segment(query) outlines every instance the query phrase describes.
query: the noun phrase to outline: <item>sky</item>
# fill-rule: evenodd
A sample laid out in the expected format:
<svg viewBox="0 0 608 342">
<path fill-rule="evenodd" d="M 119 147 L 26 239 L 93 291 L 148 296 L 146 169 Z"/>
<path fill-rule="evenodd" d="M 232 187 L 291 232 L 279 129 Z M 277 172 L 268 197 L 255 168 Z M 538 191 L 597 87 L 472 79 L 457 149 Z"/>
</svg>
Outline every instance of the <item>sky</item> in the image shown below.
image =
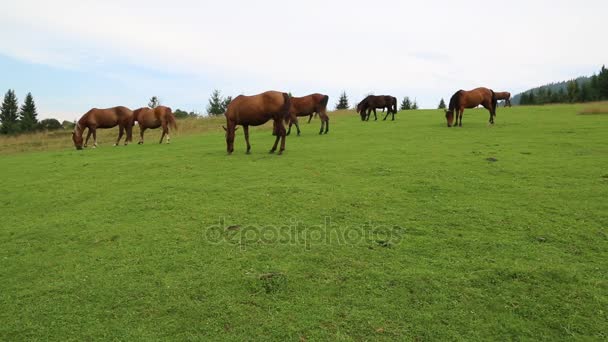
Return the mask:
<svg viewBox="0 0 608 342">
<path fill-rule="evenodd" d="M 495 90 L 515 93 L 543 84 L 595 73 L 608 61 L 608 46 L 605 42 L 605 16 L 608 11 L 608 0 L 546 1 L 451 1 L 429 0 L 418 2 L 391 0 L 360 1 L 356 0 L 259 1 L 138 0 L 102 1 L 72 0 L 36 1 L 21 0 L 4 3 L 0 15 L 0 93 L 14 88 L 20 101 L 32 91 L 41 118 L 54 117 L 63 120 L 75 120 L 92 107 L 103 108 L 122 105 L 135 109 L 146 105 L 150 97 L 157 95 L 165 106 L 204 113 L 210 93 L 217 88 L 224 95 L 255 94 L 268 90 L 279 90 L 302 96 L 316 92 L 328 94 L 332 106 L 342 91 L 346 92 L 352 105 L 370 93 L 415 98 L 422 108 L 436 108 L 441 98 L 448 99 L 457 90 L 485 86 Z"/>
</svg>

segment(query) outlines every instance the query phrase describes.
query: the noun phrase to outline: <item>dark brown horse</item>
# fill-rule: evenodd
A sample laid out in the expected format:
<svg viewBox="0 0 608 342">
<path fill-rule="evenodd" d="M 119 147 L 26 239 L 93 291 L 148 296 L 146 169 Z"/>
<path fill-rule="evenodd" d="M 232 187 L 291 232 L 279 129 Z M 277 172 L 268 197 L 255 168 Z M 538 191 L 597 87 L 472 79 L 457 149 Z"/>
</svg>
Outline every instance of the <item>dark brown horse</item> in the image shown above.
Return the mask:
<svg viewBox="0 0 608 342">
<path fill-rule="evenodd" d="M 387 113 L 384 119 L 385 121 L 387 119 L 388 115 L 392 114 L 392 120 L 395 121 L 395 115 L 397 112 L 397 100 L 394 96 L 380 95 L 382 96 L 369 95 L 357 105 L 357 111 L 360 115 L 362 121 L 369 121 L 372 110 L 374 114 L 375 120 L 377 120 L 377 116 L 376 109 L 381 109 L 388 108 Z"/>
<path fill-rule="evenodd" d="M 88 128 L 88 132 L 84 146 L 85 148 L 92 133 L 94 141 L 93 147 L 97 147 L 96 132 L 97 128 L 105 129 L 119 126 L 119 134 L 116 142 L 114 146 L 118 145 L 125 131 L 127 134 L 125 141 L 125 145 L 132 141 L 132 129 L 134 122 L 133 112 L 129 109 L 122 106 L 105 109 L 101 109 L 93 108 L 83 115 L 76 124 L 72 135 L 72 139 L 76 148 L 80 150 L 83 148 L 83 134 L 84 130 Z"/>
<path fill-rule="evenodd" d="M 450 127 L 462 126 L 462 117 L 465 108 L 474 108 L 481 105 L 490 112 L 489 124 L 494 124 L 494 116 L 496 116 L 497 97 L 493 90 L 481 87 L 470 91 L 458 90 L 451 98 L 449 104 L 449 109 L 445 111 L 445 115 L 447 122 L 447 126 Z"/>
<path fill-rule="evenodd" d="M 510 92 L 495 92 L 497 100 L 504 100 L 505 102 L 505 107 L 511 107 L 511 96 Z"/>
<path fill-rule="evenodd" d="M 174 130 L 177 130 L 177 125 L 173 114 L 171 108 L 163 106 L 159 106 L 153 109 L 146 107 L 138 109 L 133 112 L 134 120 L 138 122 L 140 129 L 140 140 L 138 144 L 144 144 L 144 133 L 146 129 L 155 129 L 162 126 L 162 134 L 159 142 L 161 145 L 166 134 L 167 137 L 167 144 L 170 144 L 169 126 Z"/>
<path fill-rule="evenodd" d="M 329 97 L 326 95 L 316 93 L 303 97 L 292 97 L 291 99 L 289 128 L 286 135 L 290 135 L 291 128 L 294 123 L 296 126 L 298 136 L 301 133 L 297 117 L 309 116 L 309 124 L 313 114 L 318 113 L 321 120 L 321 126 L 319 134 L 323 134 L 323 130 L 325 126 L 325 134 L 327 134 L 329 129 L 329 118 L 326 112 Z"/>
<path fill-rule="evenodd" d="M 288 94 L 275 91 L 269 91 L 258 95 L 250 96 L 241 95 L 232 100 L 228 106 L 225 115 L 227 122 L 227 127 L 223 127 L 226 132 L 227 151 L 230 155 L 234 149 L 234 142 L 237 125 L 243 126 L 245 138 L 247 145 L 247 153 L 250 153 L 251 146 L 249 142 L 249 126 L 259 126 L 273 119 L 273 133 L 276 137 L 275 143 L 269 153 L 275 153 L 280 138 L 281 140 L 280 155 L 284 151 L 285 147 L 286 130 L 283 121 L 287 122 L 290 118 L 289 111 L 291 103 L 290 98 Z"/>
</svg>

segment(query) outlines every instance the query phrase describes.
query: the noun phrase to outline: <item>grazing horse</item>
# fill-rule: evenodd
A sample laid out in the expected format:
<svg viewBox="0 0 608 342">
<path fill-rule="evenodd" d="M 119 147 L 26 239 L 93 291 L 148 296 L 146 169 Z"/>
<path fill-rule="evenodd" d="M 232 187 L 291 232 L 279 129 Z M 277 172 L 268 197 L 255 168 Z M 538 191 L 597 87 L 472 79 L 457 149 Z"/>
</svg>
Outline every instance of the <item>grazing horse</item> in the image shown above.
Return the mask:
<svg viewBox="0 0 608 342">
<path fill-rule="evenodd" d="M 392 120 L 395 121 L 395 115 L 397 112 L 397 100 L 394 96 L 380 95 L 382 96 L 369 95 L 357 105 L 357 111 L 360 115 L 362 121 L 369 121 L 370 116 L 373 110 L 376 121 L 377 119 L 376 109 L 381 109 L 387 108 L 387 113 L 384 119 L 385 121 L 387 119 L 388 115 L 392 114 Z"/>
<path fill-rule="evenodd" d="M 325 125 L 325 134 L 327 134 L 329 129 L 329 118 L 326 112 L 329 97 L 326 95 L 316 93 L 303 97 L 291 97 L 290 118 L 289 128 L 286 135 L 290 135 L 292 125 L 295 124 L 298 136 L 301 133 L 297 117 L 309 116 L 309 124 L 313 114 L 318 113 L 321 120 L 321 126 L 319 134 L 323 134 L 323 130 Z"/>
<path fill-rule="evenodd" d="M 140 140 L 138 144 L 144 144 L 144 133 L 146 129 L 155 129 L 161 127 L 163 129 L 159 144 L 161 144 L 166 134 L 167 138 L 167 144 L 170 144 L 169 125 L 173 130 L 177 130 L 177 125 L 173 114 L 171 108 L 163 106 L 159 106 L 153 109 L 146 107 L 138 109 L 133 112 L 134 120 L 138 122 L 140 129 Z"/>
<path fill-rule="evenodd" d="M 495 92 L 497 100 L 504 100 L 505 102 L 504 108 L 505 107 L 511 107 L 511 96 L 510 92 Z"/>
<path fill-rule="evenodd" d="M 234 149 L 235 132 L 238 124 L 243 126 L 244 133 L 247 146 L 247 153 L 250 153 L 251 146 L 249 142 L 249 126 L 259 126 L 273 119 L 273 133 L 276 137 L 275 143 L 269 153 L 275 153 L 280 138 L 281 140 L 280 155 L 284 151 L 285 147 L 286 130 L 283 121 L 287 122 L 290 118 L 289 111 L 291 104 L 289 94 L 275 91 L 269 91 L 253 96 L 247 96 L 241 95 L 232 100 L 228 106 L 225 115 L 227 122 L 227 127 L 223 127 L 226 132 L 227 151 L 230 155 Z"/>
<path fill-rule="evenodd" d="M 97 147 L 96 132 L 98 128 L 104 129 L 119 126 L 119 134 L 116 142 L 114 146 L 118 145 L 125 131 L 127 134 L 125 141 L 126 146 L 132 139 L 132 129 L 134 122 L 133 112 L 129 109 L 121 106 L 105 109 L 100 109 L 94 108 L 85 113 L 75 125 L 72 137 L 75 147 L 79 150 L 83 148 L 83 131 L 88 127 L 88 133 L 84 145 L 86 147 L 92 133 L 94 141 L 93 147 Z"/>
<path fill-rule="evenodd" d="M 462 126 L 462 117 L 465 108 L 474 108 L 481 105 L 490 112 L 489 124 L 494 124 L 494 116 L 496 116 L 497 97 L 493 90 L 481 87 L 470 91 L 458 90 L 451 98 L 449 104 L 449 109 L 445 111 L 445 115 L 447 122 L 447 126 L 450 127 Z"/>
</svg>

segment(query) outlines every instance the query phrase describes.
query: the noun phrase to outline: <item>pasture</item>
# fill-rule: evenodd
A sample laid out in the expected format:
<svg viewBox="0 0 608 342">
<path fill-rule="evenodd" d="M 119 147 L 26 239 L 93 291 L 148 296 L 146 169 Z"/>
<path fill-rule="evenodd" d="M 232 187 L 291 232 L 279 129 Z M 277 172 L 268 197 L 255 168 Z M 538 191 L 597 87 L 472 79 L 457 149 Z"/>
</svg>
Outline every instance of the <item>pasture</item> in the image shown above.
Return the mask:
<svg viewBox="0 0 608 342">
<path fill-rule="evenodd" d="M 400 111 L 394 121 L 362 122 L 354 112 L 330 113 L 330 134 L 318 136 L 319 118 L 307 124 L 301 119 L 302 137 L 289 136 L 284 156 L 267 154 L 274 140 L 268 125 L 251 131 L 252 155 L 246 155 L 242 129 L 237 130 L 234 155 L 228 156 L 220 118 L 199 122 L 200 129 L 181 129 L 168 145 L 156 145 L 160 130 L 146 132 L 147 144 L 111 147 L 116 130 L 101 135 L 99 149 L 74 150 L 68 134 L 60 141 L 27 147 L 23 137 L 0 148 L 0 340 L 187 339 L 358 340 L 384 339 L 425 340 L 553 340 L 572 339 L 605 340 L 608 336 L 608 115 L 578 115 L 581 105 L 499 108 L 495 127 L 489 127 L 487 110 L 465 110 L 462 128 L 447 128 L 442 112 L 436 110 Z"/>
</svg>

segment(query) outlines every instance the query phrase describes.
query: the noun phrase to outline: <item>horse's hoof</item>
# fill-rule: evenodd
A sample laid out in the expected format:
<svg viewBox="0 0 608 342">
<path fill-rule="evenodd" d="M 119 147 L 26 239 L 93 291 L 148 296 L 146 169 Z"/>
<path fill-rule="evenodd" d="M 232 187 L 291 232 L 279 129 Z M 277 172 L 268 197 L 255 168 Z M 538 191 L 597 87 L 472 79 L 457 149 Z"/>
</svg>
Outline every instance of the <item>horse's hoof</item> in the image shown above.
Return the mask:
<svg viewBox="0 0 608 342">
<path fill-rule="evenodd" d="M 274 154 L 275 152 L 275 150 L 271 150 L 270 149 L 269 154 Z"/>
<path fill-rule="evenodd" d="M 279 151 L 277 155 L 282 155 L 283 153 L 282 149 L 281 151 Z"/>
</svg>

